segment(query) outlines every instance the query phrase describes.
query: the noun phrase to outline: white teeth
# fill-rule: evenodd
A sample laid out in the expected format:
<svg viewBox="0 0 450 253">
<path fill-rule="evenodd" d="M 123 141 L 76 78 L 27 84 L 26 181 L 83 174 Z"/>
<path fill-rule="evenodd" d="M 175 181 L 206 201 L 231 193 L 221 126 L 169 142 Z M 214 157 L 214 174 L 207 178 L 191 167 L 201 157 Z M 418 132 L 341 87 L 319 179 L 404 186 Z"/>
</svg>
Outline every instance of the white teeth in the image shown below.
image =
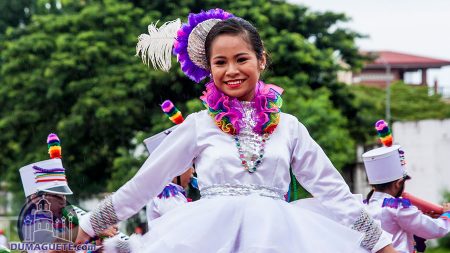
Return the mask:
<svg viewBox="0 0 450 253">
<path fill-rule="evenodd" d="M 235 81 L 230 81 L 226 83 L 229 85 L 236 85 L 242 83 L 242 80 L 237 80 Z"/>
</svg>

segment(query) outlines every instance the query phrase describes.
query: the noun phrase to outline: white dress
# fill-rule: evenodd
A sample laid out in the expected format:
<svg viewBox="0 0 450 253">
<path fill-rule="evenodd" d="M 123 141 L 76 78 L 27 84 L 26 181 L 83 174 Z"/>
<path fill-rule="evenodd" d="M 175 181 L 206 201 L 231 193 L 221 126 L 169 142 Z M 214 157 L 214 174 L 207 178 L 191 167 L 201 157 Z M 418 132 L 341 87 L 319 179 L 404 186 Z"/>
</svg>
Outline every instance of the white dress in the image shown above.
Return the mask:
<svg viewBox="0 0 450 253">
<path fill-rule="evenodd" d="M 150 228 L 150 223 L 151 221 L 160 217 L 172 210 L 182 205 L 188 203 L 188 201 L 184 194 L 184 189 L 180 186 L 171 182 L 170 184 L 166 186 L 162 193 L 152 199 L 146 206 L 146 214 L 149 225 L 148 227 Z"/>
<path fill-rule="evenodd" d="M 374 219 L 381 223 L 381 227 L 387 232 L 391 234 L 394 248 L 400 253 L 410 253 L 414 252 L 414 240 L 413 236 L 416 235 L 425 239 L 433 239 L 442 237 L 450 232 L 450 226 L 449 213 L 444 214 L 441 218 L 434 219 L 424 214 L 414 206 L 403 206 L 397 198 L 398 202 L 393 206 L 385 205 L 383 208 L 383 203 L 385 199 L 390 199 L 396 201 L 394 197 L 388 194 L 380 192 L 374 192 L 368 204 L 368 211 Z"/>
<path fill-rule="evenodd" d="M 390 240 L 380 236 L 382 230 L 366 229 L 366 235 L 350 228 L 362 226 L 366 228 L 373 226 L 371 218 L 365 215 L 364 207 L 350 192 L 348 187 L 341 176 L 315 141 L 313 141 L 305 127 L 294 117 L 281 112 L 279 125 L 267 141 L 262 162 L 255 173 L 250 173 L 242 167 L 237 148 L 232 136 L 224 133 L 219 129 L 206 110 L 188 116 L 184 122 L 164 140 L 161 144 L 149 157 L 135 176 L 112 195 L 111 200 L 114 211 L 119 220 L 124 220 L 137 212 L 152 198 L 161 192 L 165 185 L 178 175 L 195 159 L 199 186 L 202 196 L 200 200 L 186 204 L 151 222 L 149 232 L 143 236 L 131 236 L 132 252 L 161 253 L 181 252 L 190 253 L 281 253 L 300 252 L 304 253 L 321 252 L 369 252 L 359 245 L 364 242 L 374 252 L 389 244 Z M 283 196 L 288 190 L 290 179 L 290 166 L 301 185 L 318 199 L 340 223 L 301 207 L 292 205 L 283 200 Z M 88 215 L 81 220 L 81 227 L 90 235 L 95 234 Z"/>
</svg>

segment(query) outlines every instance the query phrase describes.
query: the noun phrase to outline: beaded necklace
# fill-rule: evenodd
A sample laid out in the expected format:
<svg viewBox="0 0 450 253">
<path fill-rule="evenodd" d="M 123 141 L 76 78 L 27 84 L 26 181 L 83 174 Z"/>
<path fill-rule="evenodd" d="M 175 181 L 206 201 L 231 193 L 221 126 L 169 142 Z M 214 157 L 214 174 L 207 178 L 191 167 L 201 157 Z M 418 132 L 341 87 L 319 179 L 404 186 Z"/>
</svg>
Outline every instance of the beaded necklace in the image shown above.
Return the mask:
<svg viewBox="0 0 450 253">
<path fill-rule="evenodd" d="M 251 173 L 255 172 L 257 168 L 262 162 L 264 154 L 264 150 L 266 142 L 269 138 L 270 134 L 269 133 L 259 134 L 254 132 L 253 130 L 256 124 L 255 120 L 253 119 L 254 109 L 254 102 L 240 101 L 243 109 L 244 115 L 242 119 L 243 123 L 243 126 L 239 134 L 233 136 L 238 152 L 241 163 L 245 170 Z"/>
</svg>

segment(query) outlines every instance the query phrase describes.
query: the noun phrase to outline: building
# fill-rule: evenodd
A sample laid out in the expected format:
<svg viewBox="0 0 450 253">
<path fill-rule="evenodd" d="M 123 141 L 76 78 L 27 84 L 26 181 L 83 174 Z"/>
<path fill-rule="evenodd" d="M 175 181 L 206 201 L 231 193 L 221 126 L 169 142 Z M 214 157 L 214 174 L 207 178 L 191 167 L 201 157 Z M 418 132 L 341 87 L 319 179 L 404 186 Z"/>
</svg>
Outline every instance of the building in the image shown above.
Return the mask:
<svg viewBox="0 0 450 253">
<path fill-rule="evenodd" d="M 407 83 L 404 76 L 408 73 L 419 72 L 421 73 L 421 79 L 419 83 L 421 85 L 427 86 L 427 70 L 439 68 L 450 65 L 450 61 L 439 59 L 403 53 L 391 51 L 371 51 L 362 53 L 374 59 L 372 62 L 368 62 L 360 73 L 355 73 L 353 76 L 353 83 L 355 84 L 362 83 L 360 84 L 371 85 L 381 87 L 385 87 L 389 81 L 404 81 Z M 437 89 L 437 83 L 435 83 Z"/>
</svg>

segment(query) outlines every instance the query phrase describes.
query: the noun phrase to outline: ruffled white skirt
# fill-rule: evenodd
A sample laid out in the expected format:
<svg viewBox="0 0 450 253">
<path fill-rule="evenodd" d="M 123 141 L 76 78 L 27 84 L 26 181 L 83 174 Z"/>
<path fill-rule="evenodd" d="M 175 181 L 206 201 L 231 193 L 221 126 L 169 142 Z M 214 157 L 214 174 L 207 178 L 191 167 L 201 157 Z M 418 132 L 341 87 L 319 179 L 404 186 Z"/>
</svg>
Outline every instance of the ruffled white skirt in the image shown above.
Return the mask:
<svg viewBox="0 0 450 253">
<path fill-rule="evenodd" d="M 131 236 L 130 241 L 132 252 L 141 253 L 230 253 L 289 253 L 293 252 L 312 253 L 326 253 L 337 252 L 341 253 L 368 252 L 359 246 L 363 235 L 324 216 L 317 214 L 299 204 L 293 205 L 284 201 L 253 195 L 248 196 L 224 196 L 201 200 L 177 207 L 149 224 L 150 228 L 149 232 L 142 236 L 138 235 Z"/>
</svg>

